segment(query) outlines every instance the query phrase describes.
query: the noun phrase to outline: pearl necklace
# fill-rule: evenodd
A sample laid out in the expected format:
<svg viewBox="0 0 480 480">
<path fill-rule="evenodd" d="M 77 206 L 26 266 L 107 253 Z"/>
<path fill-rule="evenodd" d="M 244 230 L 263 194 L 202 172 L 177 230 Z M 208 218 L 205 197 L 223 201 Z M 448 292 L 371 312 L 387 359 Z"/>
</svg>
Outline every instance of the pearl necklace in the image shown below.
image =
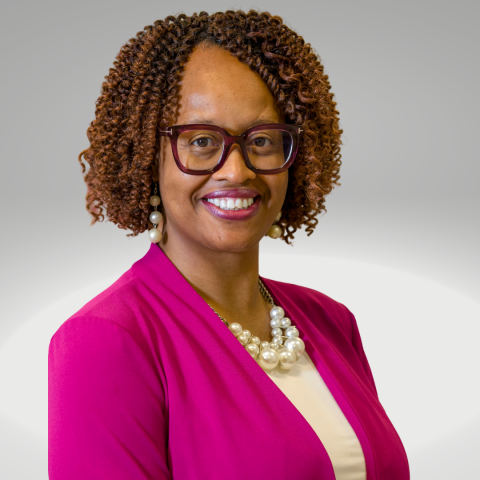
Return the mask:
<svg viewBox="0 0 480 480">
<path fill-rule="evenodd" d="M 299 332 L 297 328 L 291 324 L 291 320 L 285 316 L 285 312 L 280 306 L 276 306 L 271 296 L 262 281 L 259 278 L 259 283 L 260 291 L 263 297 L 272 307 L 270 311 L 271 320 L 270 325 L 272 329 L 271 333 L 273 338 L 271 342 L 261 342 L 258 337 L 252 336 L 251 332 L 247 330 L 243 330 L 239 323 L 229 323 L 221 316 L 209 305 L 219 318 L 229 329 L 250 354 L 265 371 L 270 371 L 277 367 L 284 372 L 290 370 L 305 350 L 305 344 L 299 337 Z"/>
</svg>

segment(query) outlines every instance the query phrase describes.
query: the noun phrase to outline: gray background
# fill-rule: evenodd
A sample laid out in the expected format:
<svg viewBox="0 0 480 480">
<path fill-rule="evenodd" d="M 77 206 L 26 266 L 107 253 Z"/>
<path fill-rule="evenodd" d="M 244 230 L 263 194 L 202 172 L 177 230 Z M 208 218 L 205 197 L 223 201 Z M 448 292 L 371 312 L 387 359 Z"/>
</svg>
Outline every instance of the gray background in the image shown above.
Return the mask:
<svg viewBox="0 0 480 480">
<path fill-rule="evenodd" d="M 2 157 L 1 194 L 2 231 L 1 270 L 3 312 L 0 324 L 0 350 L 40 311 L 76 291 L 122 273 L 148 249 L 146 234 L 133 239 L 111 224 L 98 224 L 91 228 L 84 204 L 85 188 L 76 157 L 88 144 L 86 135 L 103 79 L 121 46 L 147 25 L 170 14 L 255 7 L 282 16 L 287 25 L 299 32 L 321 57 L 335 93 L 344 135 L 341 187 L 335 189 L 327 201 L 327 211 L 312 238 L 299 233 L 293 248 L 270 240 L 268 254 L 291 259 L 299 254 L 352 261 L 383 267 L 432 281 L 464 296 L 477 306 L 480 301 L 480 239 L 477 137 L 479 124 L 478 6 L 472 1 L 293 1 L 220 2 L 207 0 L 170 2 L 103 0 L 75 2 L 46 0 L 42 2 L 22 1 L 4 6 L 1 18 L 2 71 L 1 106 Z M 467 427 L 409 454 L 413 478 L 465 478 L 477 471 L 472 459 L 480 423 L 478 414 Z M 0 477 L 5 478 L 46 478 L 46 441 L 19 425 L 4 412 L 0 414 Z M 459 331 L 458 318 L 451 317 L 451 337 L 470 337 L 474 331 Z M 460 341 L 456 350 L 447 352 L 456 369 L 467 367 L 457 358 L 463 348 Z M 366 346 L 376 341 L 373 330 L 359 326 Z M 453 417 L 462 406 L 460 401 L 443 413 Z M 435 318 L 428 318 L 424 326 L 435 330 Z M 478 329 L 480 319 L 476 316 L 467 328 Z M 4 358 L 4 367 L 14 371 L 18 367 Z M 307 263 L 298 263 L 296 268 L 310 274 Z"/>
</svg>

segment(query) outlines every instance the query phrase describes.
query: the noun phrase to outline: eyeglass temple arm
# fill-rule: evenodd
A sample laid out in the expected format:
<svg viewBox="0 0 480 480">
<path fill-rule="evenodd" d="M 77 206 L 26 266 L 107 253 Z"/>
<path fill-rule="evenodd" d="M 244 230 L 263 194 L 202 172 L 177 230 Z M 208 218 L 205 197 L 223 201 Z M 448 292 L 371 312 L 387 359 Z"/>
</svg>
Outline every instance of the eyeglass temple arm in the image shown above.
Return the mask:
<svg viewBox="0 0 480 480">
<path fill-rule="evenodd" d="M 158 133 L 163 136 L 167 136 L 172 134 L 172 130 L 170 129 L 166 129 L 168 130 L 158 130 Z"/>
</svg>

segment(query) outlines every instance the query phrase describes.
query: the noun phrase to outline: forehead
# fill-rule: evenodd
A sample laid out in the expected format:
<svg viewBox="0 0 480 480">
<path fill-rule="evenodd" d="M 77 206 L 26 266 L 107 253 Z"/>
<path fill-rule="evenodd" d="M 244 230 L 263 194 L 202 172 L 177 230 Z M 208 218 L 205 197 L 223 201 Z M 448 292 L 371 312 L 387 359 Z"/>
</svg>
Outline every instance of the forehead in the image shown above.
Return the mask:
<svg viewBox="0 0 480 480">
<path fill-rule="evenodd" d="M 240 130 L 262 121 L 271 122 L 281 122 L 281 115 L 276 105 L 275 99 L 262 79 L 245 64 L 241 62 L 227 51 L 217 47 L 200 47 L 195 48 L 186 65 L 184 75 L 181 82 L 176 124 L 193 123 L 213 123 L 227 129 Z"/>
</svg>

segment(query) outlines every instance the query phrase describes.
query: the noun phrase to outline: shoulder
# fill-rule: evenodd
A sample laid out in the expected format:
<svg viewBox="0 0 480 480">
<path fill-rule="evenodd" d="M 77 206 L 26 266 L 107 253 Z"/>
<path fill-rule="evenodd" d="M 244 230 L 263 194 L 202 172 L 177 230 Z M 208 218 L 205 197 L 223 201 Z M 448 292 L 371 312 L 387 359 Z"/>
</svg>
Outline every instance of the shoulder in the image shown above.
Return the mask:
<svg viewBox="0 0 480 480">
<path fill-rule="evenodd" d="M 130 268 L 114 282 L 108 287 L 89 301 L 68 319 L 67 322 L 79 318 L 93 318 L 109 320 L 117 324 L 125 329 L 130 330 L 138 323 L 138 318 L 143 310 L 143 305 L 145 302 L 146 295 L 145 291 L 146 287 L 135 274 L 134 270 Z"/>
<path fill-rule="evenodd" d="M 132 342 L 141 347 L 146 342 L 144 329 L 139 321 L 139 311 L 142 301 L 142 285 L 130 269 L 111 285 L 88 302 L 61 325 L 54 334 L 51 341 L 63 339 L 72 342 L 81 338 L 85 341 L 91 341 L 93 346 L 100 342 L 107 342 L 112 345 L 116 342 Z"/>
<path fill-rule="evenodd" d="M 306 287 L 294 284 L 267 279 L 265 279 L 270 287 L 274 287 L 275 290 L 292 299 L 298 300 L 300 302 L 305 305 L 310 306 L 320 307 L 328 311 L 329 311 L 344 315 L 350 312 L 346 306 L 340 302 L 319 291 Z"/>
<path fill-rule="evenodd" d="M 116 318 L 118 322 L 127 315 L 127 318 L 132 306 L 140 295 L 139 289 L 141 288 L 138 280 L 131 269 L 126 272 L 111 285 L 88 302 L 79 310 L 69 318 L 73 318 L 83 316 L 93 316 L 101 318 Z"/>
<path fill-rule="evenodd" d="M 284 303 L 297 306 L 315 323 L 319 322 L 334 325 L 344 331 L 347 336 L 351 337 L 352 330 L 356 328 L 356 322 L 354 317 L 350 310 L 342 303 L 319 291 L 307 287 L 268 279 L 264 279 L 269 288 L 276 297 Z"/>
</svg>

